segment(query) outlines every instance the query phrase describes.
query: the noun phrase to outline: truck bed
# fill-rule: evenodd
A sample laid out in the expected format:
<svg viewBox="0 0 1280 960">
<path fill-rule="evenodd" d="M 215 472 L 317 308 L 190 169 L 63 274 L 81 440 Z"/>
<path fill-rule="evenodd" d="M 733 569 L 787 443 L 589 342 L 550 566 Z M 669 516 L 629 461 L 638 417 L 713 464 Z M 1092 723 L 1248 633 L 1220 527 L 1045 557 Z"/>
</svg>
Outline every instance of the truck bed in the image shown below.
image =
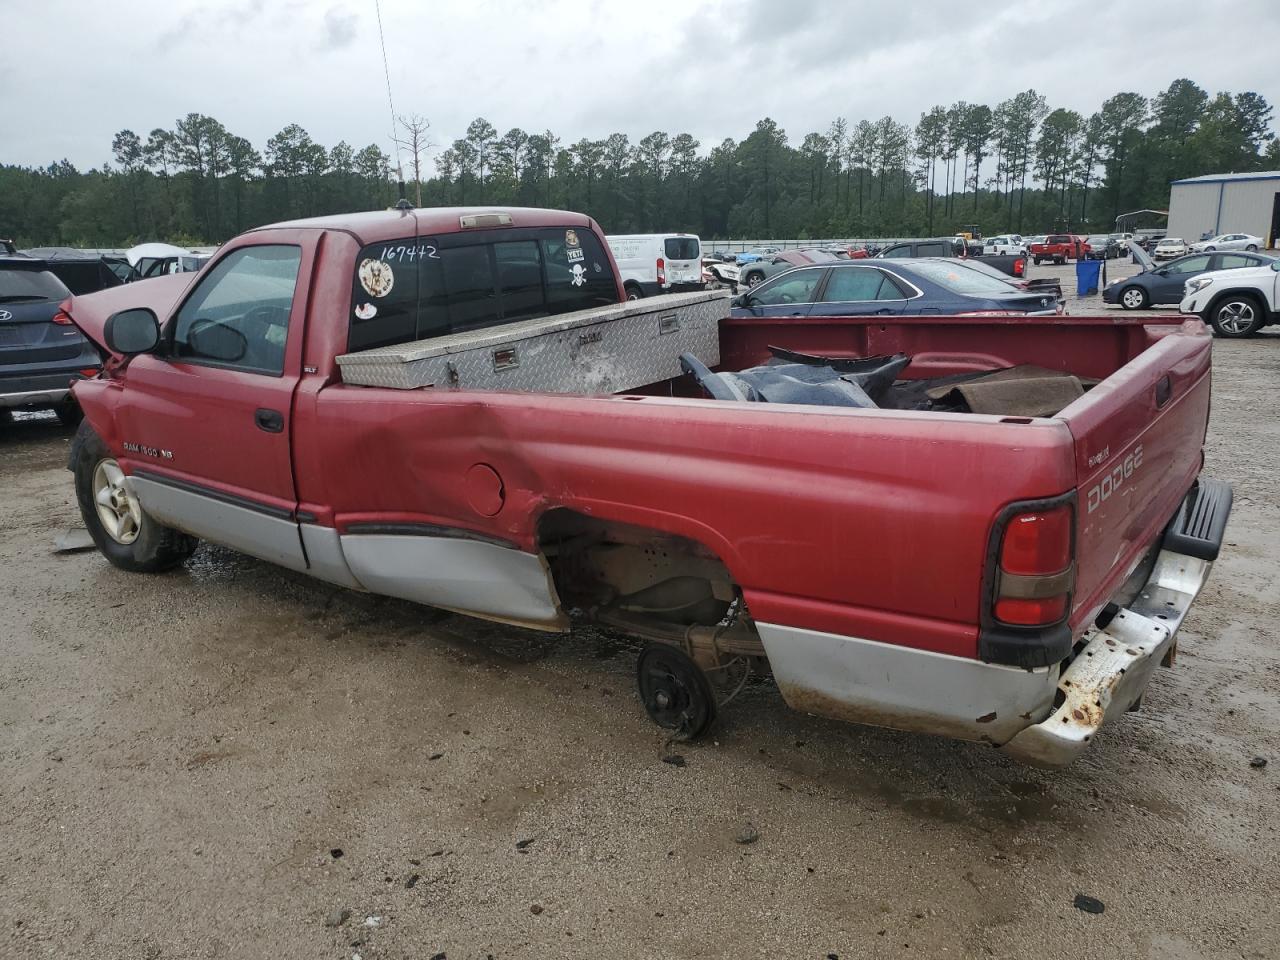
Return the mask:
<svg viewBox="0 0 1280 960">
<path fill-rule="evenodd" d="M 1028 363 L 1100 380 L 1082 399 L 1052 418 L 724 403 L 698 398 L 688 377 L 658 382 L 620 396 L 588 396 L 440 390 L 404 391 L 336 384 L 325 387 L 313 408 L 321 436 L 320 460 L 297 471 L 301 505 L 329 512 L 338 531 L 376 516 L 467 529 L 536 552 L 539 517 L 555 508 L 653 526 L 704 544 L 727 564 L 756 618 L 976 657 L 985 554 L 992 521 L 1005 503 L 1076 492 L 1081 506 L 1073 630 L 1083 632 L 1168 519 L 1198 473 L 1207 406 L 1210 342 L 1198 320 L 1103 317 L 1023 319 L 961 318 L 722 320 L 721 368 L 734 369 L 765 362 L 771 345 L 849 357 L 903 352 L 913 358 L 904 376 L 934 377 Z M 468 504 L 468 471 L 480 459 L 501 478 L 504 507 L 490 518 Z M 1137 446 L 1143 447 L 1142 467 L 1102 498 L 1102 482 Z M 761 505 L 785 496 L 786 509 L 762 510 Z M 322 462 L 352 465 L 341 471 L 321 469 Z M 1167 383 L 1170 398 L 1158 404 L 1157 393 Z"/>
</svg>

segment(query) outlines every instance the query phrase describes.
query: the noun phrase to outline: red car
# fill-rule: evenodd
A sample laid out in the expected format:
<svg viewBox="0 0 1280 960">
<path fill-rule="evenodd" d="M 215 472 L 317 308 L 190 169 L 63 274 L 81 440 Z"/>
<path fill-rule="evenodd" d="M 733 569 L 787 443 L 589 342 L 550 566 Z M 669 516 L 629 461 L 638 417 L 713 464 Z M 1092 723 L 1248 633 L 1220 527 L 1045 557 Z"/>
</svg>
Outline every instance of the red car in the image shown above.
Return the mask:
<svg viewBox="0 0 1280 960">
<path fill-rule="evenodd" d="M 1211 341 L 1199 320 L 1162 317 L 958 318 L 940 316 L 730 319 L 720 295 L 700 292 L 627 305 L 608 246 L 594 220 L 553 210 L 428 209 L 332 216 L 255 229 L 224 244 L 201 274 L 172 276 L 67 301 L 63 308 L 106 357 L 104 375 L 73 387 L 86 417 L 69 456 L 82 515 L 101 552 L 119 568 L 146 573 L 180 566 L 203 538 L 350 589 L 380 593 L 537 630 L 561 631 L 586 618 L 650 640 L 637 665 L 640 696 L 653 719 L 684 737 L 704 732 L 718 708 L 712 675 L 743 683 L 748 669 L 771 673 L 791 707 L 815 714 L 990 743 L 1026 761 L 1061 766 L 1138 700 L 1158 664 L 1171 663 L 1178 629 L 1216 558 L 1230 506 L 1230 488 L 1199 477 L 1209 404 Z M 670 354 L 702 336 L 701 357 L 686 352 L 672 376 Z M 629 387 L 580 379 L 633 371 Z"/>
</svg>

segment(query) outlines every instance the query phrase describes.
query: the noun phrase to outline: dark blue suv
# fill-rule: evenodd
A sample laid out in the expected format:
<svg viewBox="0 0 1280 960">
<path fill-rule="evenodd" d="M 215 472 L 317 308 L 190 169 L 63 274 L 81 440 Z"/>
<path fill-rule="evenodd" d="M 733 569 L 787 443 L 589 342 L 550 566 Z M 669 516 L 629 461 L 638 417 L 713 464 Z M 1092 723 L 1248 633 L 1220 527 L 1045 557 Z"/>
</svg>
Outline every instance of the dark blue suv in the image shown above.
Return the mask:
<svg viewBox="0 0 1280 960">
<path fill-rule="evenodd" d="M 65 285 L 50 271 L 43 260 L 0 253 L 0 419 L 7 419 L 11 409 L 53 409 L 64 423 L 76 423 L 81 416 L 69 390 L 72 381 L 98 375 L 101 358 L 95 349 L 59 310 L 59 304 L 71 295 Z"/>
</svg>

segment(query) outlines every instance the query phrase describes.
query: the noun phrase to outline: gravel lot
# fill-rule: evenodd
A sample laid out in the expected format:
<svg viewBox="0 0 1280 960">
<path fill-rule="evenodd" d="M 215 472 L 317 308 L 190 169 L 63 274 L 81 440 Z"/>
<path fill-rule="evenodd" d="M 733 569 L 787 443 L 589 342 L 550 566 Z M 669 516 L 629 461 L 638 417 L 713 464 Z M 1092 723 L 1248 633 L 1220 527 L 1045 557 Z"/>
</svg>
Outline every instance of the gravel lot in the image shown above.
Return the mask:
<svg viewBox="0 0 1280 960">
<path fill-rule="evenodd" d="M 1159 672 L 1140 711 L 1109 727 L 1080 763 L 1056 774 L 1018 766 L 988 748 L 814 719 L 788 711 L 769 686 L 751 686 L 724 714 L 714 742 L 678 746 L 684 767 L 662 762 L 663 741 L 634 696 L 629 648 L 595 633 L 531 647 L 507 631 L 455 618 L 427 625 L 419 608 L 328 587 L 216 547 L 203 546 L 184 570 L 153 578 L 114 570 L 96 552 L 54 555 L 54 537 L 79 522 L 65 460 L 70 434 L 48 418 L 25 419 L 0 430 L 0 650 L 0 842 L 0 956 L 29 958 L 206 958 L 831 957 L 1244 958 L 1280 957 L 1280 696 L 1280 546 L 1280 425 L 1272 414 L 1280 371 L 1280 335 L 1218 343 L 1208 471 L 1237 485 L 1228 548 L 1184 627 L 1176 669 Z M 1102 915 L 1073 907 L 1080 892 L 1105 903 Z M 754 844 L 735 842 L 748 822 L 759 834 Z"/>
</svg>

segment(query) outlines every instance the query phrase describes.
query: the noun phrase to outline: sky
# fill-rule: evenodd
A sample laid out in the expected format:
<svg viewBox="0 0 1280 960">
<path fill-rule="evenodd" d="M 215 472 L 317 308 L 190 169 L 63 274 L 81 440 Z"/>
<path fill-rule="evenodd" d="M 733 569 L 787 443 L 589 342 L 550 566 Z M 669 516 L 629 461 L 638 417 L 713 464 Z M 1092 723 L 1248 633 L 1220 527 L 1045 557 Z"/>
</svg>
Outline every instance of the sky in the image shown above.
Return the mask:
<svg viewBox="0 0 1280 960">
<path fill-rule="evenodd" d="M 635 141 L 653 131 L 693 133 L 705 151 L 728 136 L 740 141 L 767 115 L 780 124 L 794 143 L 841 115 L 853 122 L 888 115 L 914 126 L 923 110 L 961 100 L 992 105 L 1028 88 L 1087 115 L 1114 93 L 1128 89 L 1150 96 L 1186 76 L 1211 92 L 1255 90 L 1280 107 L 1280 0 L 1129 0 L 1060 4 L 974 0 L 871 2 L 776 0 L 690 0 L 657 4 L 630 0 L 380 0 L 394 111 L 427 117 L 435 153 L 463 135 L 469 121 L 482 115 L 498 129 L 553 130 L 565 143 L 624 131 Z M 8 56 L 0 61 L 0 163 L 43 165 L 65 158 L 83 169 L 109 162 L 111 137 L 125 127 L 142 136 L 191 112 L 206 113 L 259 148 L 286 124 L 298 123 L 326 147 L 344 139 L 357 148 L 373 142 L 392 154 L 391 124 L 375 0 L 0 0 L 0 30 Z"/>
</svg>

